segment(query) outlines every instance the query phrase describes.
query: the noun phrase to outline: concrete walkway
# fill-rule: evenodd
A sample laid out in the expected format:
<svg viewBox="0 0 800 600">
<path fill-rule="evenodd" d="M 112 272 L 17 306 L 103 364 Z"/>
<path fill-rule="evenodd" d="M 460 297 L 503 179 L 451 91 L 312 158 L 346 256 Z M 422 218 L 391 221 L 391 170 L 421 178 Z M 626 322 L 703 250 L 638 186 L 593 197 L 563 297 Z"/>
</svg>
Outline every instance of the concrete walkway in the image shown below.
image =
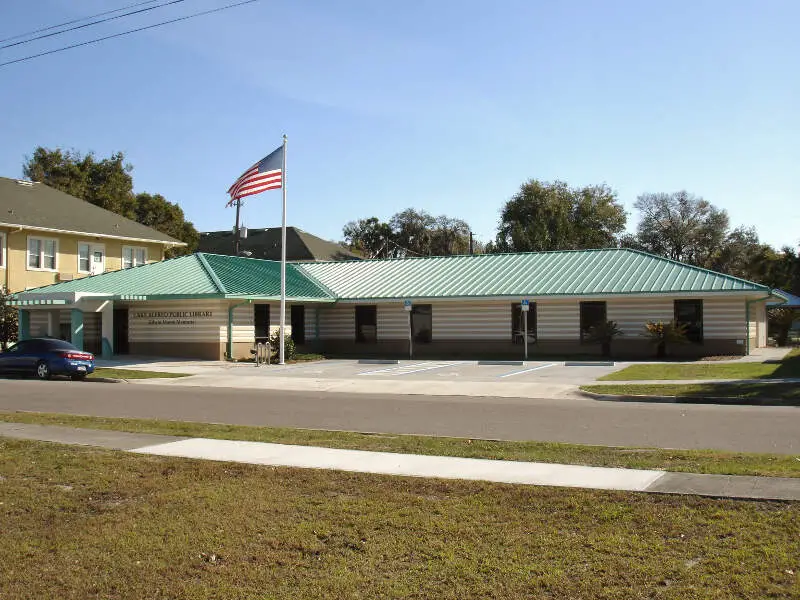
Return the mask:
<svg viewBox="0 0 800 600">
<path fill-rule="evenodd" d="M 0 436 L 120 449 L 142 454 L 287 467 L 325 469 L 391 475 L 488 481 L 515 484 L 572 487 L 593 489 L 699 495 L 717 497 L 800 501 L 800 479 L 672 473 L 656 470 L 645 470 L 434 456 L 324 448 L 255 442 L 189 438 L 0 422 Z"/>
</svg>

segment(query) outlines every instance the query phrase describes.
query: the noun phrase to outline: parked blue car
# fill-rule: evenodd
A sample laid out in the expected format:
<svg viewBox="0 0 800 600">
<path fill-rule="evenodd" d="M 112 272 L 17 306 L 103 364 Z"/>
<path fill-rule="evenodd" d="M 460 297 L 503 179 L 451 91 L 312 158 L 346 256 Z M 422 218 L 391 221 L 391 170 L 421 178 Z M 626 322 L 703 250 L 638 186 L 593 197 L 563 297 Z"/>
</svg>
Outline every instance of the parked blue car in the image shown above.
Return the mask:
<svg viewBox="0 0 800 600">
<path fill-rule="evenodd" d="M 66 375 L 75 380 L 81 380 L 95 370 L 94 355 L 83 351 L 65 341 L 53 338 L 33 338 L 21 341 L 10 347 L 6 352 L 0 353 L 0 373 L 33 374 L 40 379 L 47 380 L 53 375 Z"/>
</svg>

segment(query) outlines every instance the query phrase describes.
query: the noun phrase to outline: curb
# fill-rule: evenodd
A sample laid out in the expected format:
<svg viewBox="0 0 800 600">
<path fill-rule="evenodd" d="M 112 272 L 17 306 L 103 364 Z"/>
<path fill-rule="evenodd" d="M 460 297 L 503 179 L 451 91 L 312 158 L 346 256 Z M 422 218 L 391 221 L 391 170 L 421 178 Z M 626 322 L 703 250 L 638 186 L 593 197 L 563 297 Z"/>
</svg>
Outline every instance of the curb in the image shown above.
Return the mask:
<svg viewBox="0 0 800 600">
<path fill-rule="evenodd" d="M 747 405 L 762 406 L 800 406 L 800 400 L 772 398 L 765 397 L 747 398 L 700 396 L 665 396 L 643 395 L 619 395 L 607 394 L 578 390 L 579 394 L 591 399 L 604 401 L 627 402 L 641 402 L 687 404 Z"/>
<path fill-rule="evenodd" d="M 83 381 L 90 383 L 130 383 L 129 380 L 116 378 L 88 378 Z"/>
</svg>

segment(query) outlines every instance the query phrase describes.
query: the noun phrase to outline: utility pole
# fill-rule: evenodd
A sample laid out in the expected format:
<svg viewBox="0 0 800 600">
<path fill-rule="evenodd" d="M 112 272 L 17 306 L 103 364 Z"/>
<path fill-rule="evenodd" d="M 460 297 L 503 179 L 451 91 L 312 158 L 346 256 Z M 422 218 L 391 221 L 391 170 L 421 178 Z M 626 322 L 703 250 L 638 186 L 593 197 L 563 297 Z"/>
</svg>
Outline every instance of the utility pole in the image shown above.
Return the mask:
<svg viewBox="0 0 800 600">
<path fill-rule="evenodd" d="M 474 254 L 473 241 L 473 233 L 471 230 L 469 233 L 469 251 L 470 255 Z"/>
<path fill-rule="evenodd" d="M 234 234 L 234 255 L 238 257 L 240 252 L 240 214 L 241 200 L 239 197 L 236 201 L 236 220 Z"/>
</svg>

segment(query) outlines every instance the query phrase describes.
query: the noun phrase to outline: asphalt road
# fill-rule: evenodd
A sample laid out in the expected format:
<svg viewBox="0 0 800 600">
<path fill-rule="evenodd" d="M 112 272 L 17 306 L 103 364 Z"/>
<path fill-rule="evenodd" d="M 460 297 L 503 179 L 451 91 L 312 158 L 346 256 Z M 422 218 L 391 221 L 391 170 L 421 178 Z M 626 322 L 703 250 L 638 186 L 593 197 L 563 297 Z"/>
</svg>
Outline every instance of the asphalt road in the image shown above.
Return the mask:
<svg viewBox="0 0 800 600">
<path fill-rule="evenodd" d="M 674 448 L 712 448 L 732 451 L 800 454 L 800 407 L 775 407 L 624 403 L 589 400 L 569 400 L 372 394 L 346 394 L 168 386 L 57 381 L 0 380 L 0 411 L 20 410 L 116 417 L 147 418 L 249 425 L 261 425 L 512 440 L 556 441 L 588 444 Z"/>
</svg>

